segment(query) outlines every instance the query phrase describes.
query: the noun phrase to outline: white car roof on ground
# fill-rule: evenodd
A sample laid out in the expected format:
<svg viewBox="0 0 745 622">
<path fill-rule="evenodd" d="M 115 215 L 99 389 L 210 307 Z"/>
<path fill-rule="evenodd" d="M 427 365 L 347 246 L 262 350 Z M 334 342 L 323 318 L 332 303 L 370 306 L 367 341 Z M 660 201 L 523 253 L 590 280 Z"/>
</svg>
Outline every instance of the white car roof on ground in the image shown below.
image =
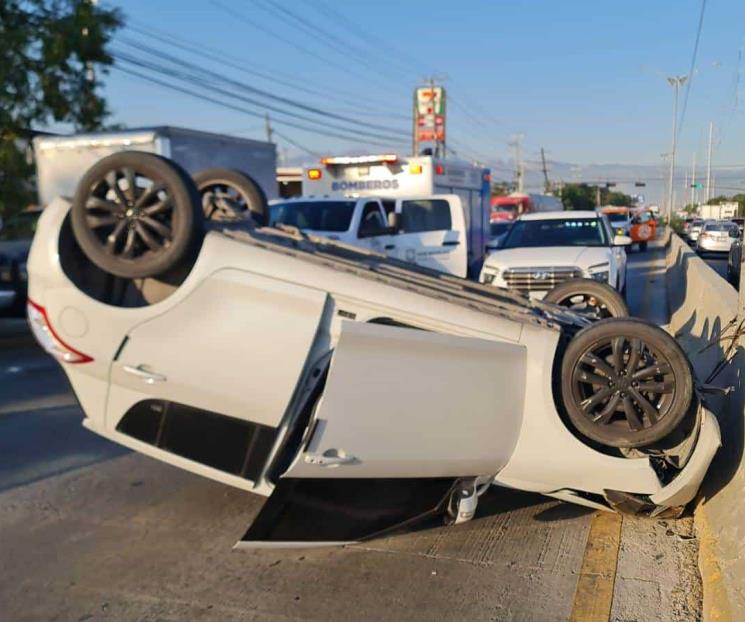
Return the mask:
<svg viewBox="0 0 745 622">
<path fill-rule="evenodd" d="M 520 217 L 519 220 L 547 220 L 560 219 L 564 220 L 569 219 L 598 218 L 600 216 L 595 211 L 589 210 L 577 210 L 575 211 L 567 211 L 545 212 L 534 213 L 526 214 Z"/>
</svg>

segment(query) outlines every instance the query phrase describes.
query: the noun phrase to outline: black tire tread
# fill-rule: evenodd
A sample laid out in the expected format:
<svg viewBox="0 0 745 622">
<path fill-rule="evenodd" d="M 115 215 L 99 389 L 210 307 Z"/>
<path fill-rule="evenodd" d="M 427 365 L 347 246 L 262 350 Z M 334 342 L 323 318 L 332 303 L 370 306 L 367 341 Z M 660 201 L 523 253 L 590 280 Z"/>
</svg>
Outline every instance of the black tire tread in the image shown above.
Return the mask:
<svg viewBox="0 0 745 622">
<path fill-rule="evenodd" d="M 561 397 L 570 423 L 581 436 L 610 447 L 637 448 L 649 446 L 667 437 L 684 421 L 694 399 L 693 373 L 687 357 L 675 339 L 658 326 L 637 318 L 609 318 L 595 323 L 579 331 L 569 343 L 564 354 L 561 366 Z M 656 426 L 632 433 L 611 442 L 606 438 L 598 435 L 596 426 L 592 425 L 572 398 L 571 377 L 574 366 L 581 355 L 593 342 L 618 335 L 639 337 L 644 341 L 662 352 L 668 359 L 673 367 L 676 380 L 676 392 L 672 409 Z"/>
</svg>

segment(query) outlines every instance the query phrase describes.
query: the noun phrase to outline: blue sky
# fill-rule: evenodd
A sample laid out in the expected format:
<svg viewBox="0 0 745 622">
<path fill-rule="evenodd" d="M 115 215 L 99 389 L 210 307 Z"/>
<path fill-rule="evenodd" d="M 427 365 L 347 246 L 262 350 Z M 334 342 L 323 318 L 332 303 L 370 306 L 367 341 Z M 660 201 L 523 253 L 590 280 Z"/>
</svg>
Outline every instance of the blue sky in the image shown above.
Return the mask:
<svg viewBox="0 0 745 622">
<path fill-rule="evenodd" d="M 611 163 L 660 165 L 660 154 L 670 149 L 672 90 L 663 76 L 689 72 L 701 0 L 616 1 L 564 0 L 451 2 L 262 0 L 130 0 L 118 4 L 135 28 L 155 28 L 166 41 L 173 34 L 188 43 L 228 56 L 249 70 L 262 72 L 313 93 L 242 73 L 219 62 L 184 53 L 126 28 L 118 38 L 118 50 L 143 56 L 125 43 L 146 42 L 240 81 L 290 99 L 400 131 L 405 144 L 408 140 L 411 91 L 425 75 L 442 75 L 450 96 L 448 128 L 451 143 L 461 154 L 505 160 L 511 156 L 507 143 L 513 134 L 523 133 L 526 159 L 537 159 L 542 145 L 552 160 L 582 164 Z M 745 68 L 738 55 L 745 46 L 745 3 L 741 0 L 709 0 L 679 147 L 680 161 L 689 163 L 694 151 L 705 157 L 705 133 L 711 120 L 717 124 L 715 161 L 720 164 L 745 163 L 741 148 L 745 134 L 745 81 L 738 78 Z M 104 87 L 114 113 L 112 120 L 130 125 L 172 124 L 263 138 L 261 120 L 149 84 L 113 69 Z M 380 151 L 382 147 L 357 140 L 325 137 L 277 124 L 277 129 L 286 137 L 312 151 L 324 153 Z M 299 23 L 297 17 L 325 30 L 325 35 L 310 36 Z M 277 143 L 295 160 L 303 153 L 280 136 Z"/>
</svg>

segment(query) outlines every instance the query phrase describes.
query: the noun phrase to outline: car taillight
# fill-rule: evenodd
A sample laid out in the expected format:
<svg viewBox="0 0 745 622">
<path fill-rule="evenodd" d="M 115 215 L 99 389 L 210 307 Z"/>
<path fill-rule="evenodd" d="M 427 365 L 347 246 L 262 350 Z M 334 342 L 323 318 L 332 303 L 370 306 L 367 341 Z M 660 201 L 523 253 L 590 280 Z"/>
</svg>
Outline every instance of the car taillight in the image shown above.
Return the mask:
<svg viewBox="0 0 745 622">
<path fill-rule="evenodd" d="M 48 319 L 45 308 L 28 299 L 27 306 L 27 315 L 31 329 L 36 339 L 46 352 L 53 356 L 62 362 L 73 364 L 79 364 L 91 362 L 93 358 L 73 348 L 64 342 L 55 331 Z"/>
</svg>

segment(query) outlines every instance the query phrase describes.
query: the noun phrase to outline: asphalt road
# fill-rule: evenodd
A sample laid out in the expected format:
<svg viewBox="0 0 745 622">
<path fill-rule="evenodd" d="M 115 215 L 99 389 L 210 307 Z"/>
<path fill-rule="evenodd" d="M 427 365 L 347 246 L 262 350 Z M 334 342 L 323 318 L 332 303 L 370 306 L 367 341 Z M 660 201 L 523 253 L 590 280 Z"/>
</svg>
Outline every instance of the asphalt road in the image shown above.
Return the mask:
<svg viewBox="0 0 745 622">
<path fill-rule="evenodd" d="M 102 440 L 80 426 L 82 416 L 60 367 L 24 337 L 3 338 L 0 332 L 0 619 L 9 620 L 372 620 L 386 619 L 569 620 L 593 512 L 535 495 L 493 488 L 482 500 L 476 519 L 455 527 L 436 526 L 352 547 L 308 550 L 230 550 L 264 502 L 262 498 L 175 469 Z M 700 615 L 700 586 L 696 569 L 696 543 L 690 519 L 663 521 L 624 518 L 614 587 L 612 616 L 614 620 L 697 620 Z M 659 249 L 630 256 L 628 298 L 632 310 L 663 323 L 666 314 Z"/>
</svg>

